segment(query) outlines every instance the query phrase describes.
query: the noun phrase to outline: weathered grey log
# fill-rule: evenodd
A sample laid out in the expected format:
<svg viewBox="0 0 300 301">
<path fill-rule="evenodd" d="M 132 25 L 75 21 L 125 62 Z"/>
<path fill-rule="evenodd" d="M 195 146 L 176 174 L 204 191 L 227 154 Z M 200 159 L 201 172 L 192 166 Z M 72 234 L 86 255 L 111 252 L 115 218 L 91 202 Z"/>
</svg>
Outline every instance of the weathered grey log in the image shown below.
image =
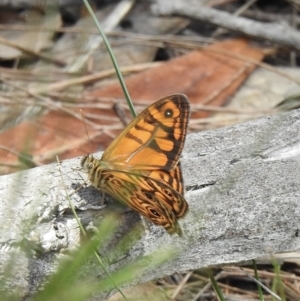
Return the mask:
<svg viewBox="0 0 300 301">
<path fill-rule="evenodd" d="M 204 6 L 196 0 L 176 0 L 172 1 L 164 0 L 158 0 L 153 7 L 153 11 L 155 14 L 166 15 L 178 15 L 201 20 L 251 36 L 272 41 L 276 43 L 300 49 L 300 32 L 288 26 L 277 23 L 268 23 L 255 21 L 245 18 L 232 15 L 232 14 Z"/>
<path fill-rule="evenodd" d="M 114 270 L 127 263 L 137 262 L 137 258 L 145 258 L 141 263 L 138 277 L 127 285 L 153 279 L 177 272 L 214 266 L 237 264 L 279 253 L 299 250 L 300 244 L 299 232 L 300 222 L 300 109 L 285 114 L 263 118 L 235 126 L 194 134 L 188 136 L 182 160 L 186 189 L 186 196 L 190 209 L 187 215 L 180 221 L 184 234 L 183 238 L 168 235 L 164 229 L 151 224 L 147 229 L 138 221 L 135 213 L 123 214 L 119 233 L 103 255 L 107 262 L 115 261 L 108 269 Z M 35 291 L 45 275 L 51 275 L 53 268 L 64 254 L 79 243 L 79 228 L 73 216 L 70 212 L 66 194 L 71 192 L 83 182 L 80 171 L 76 170 L 80 165 L 80 158 L 63 161 L 59 167 L 58 163 L 0 177 L 0 209 L 1 223 L 0 274 L 1 282 L 5 277 L 5 293 L 19 290 L 19 300 Z M 114 201 L 101 210 L 94 207 L 100 205 L 99 193 L 91 187 L 87 187 L 72 195 L 71 199 L 84 226 L 88 227 L 98 214 L 106 215 L 108 207 L 114 208 Z M 114 252 L 114 246 L 133 224 L 138 225 L 141 232 L 139 239 L 135 242 L 131 234 L 130 248 L 125 254 Z M 149 264 L 149 254 L 165 248 L 178 251 L 176 256 L 154 267 Z M 97 283 L 102 279 L 98 277 L 100 268 L 94 265 L 86 269 Z M 11 274 L 3 275 L 10 257 L 15 255 Z M 62 170 L 66 190 L 65 192 L 58 168 Z"/>
</svg>

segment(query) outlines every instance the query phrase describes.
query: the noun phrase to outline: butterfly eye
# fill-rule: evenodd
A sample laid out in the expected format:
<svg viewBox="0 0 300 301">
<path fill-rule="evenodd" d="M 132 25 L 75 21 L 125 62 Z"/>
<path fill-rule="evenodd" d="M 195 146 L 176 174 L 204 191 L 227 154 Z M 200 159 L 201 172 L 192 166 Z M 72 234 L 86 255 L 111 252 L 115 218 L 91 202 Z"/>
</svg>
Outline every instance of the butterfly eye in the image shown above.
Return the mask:
<svg viewBox="0 0 300 301">
<path fill-rule="evenodd" d="M 170 118 L 173 117 L 173 110 L 171 109 L 166 109 L 164 113 L 164 115 L 166 118 Z"/>
<path fill-rule="evenodd" d="M 91 163 L 88 163 L 87 167 L 89 171 L 90 170 L 93 168 L 93 163 L 89 162 Z"/>
</svg>

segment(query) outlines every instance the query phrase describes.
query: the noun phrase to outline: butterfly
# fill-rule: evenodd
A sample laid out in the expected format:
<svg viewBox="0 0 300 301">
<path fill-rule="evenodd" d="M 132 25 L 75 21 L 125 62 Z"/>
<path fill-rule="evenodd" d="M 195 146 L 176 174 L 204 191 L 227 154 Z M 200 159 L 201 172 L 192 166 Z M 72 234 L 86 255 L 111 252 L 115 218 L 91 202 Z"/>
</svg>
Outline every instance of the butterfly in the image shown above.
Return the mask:
<svg viewBox="0 0 300 301">
<path fill-rule="evenodd" d="M 100 161 L 89 154 L 83 157 L 81 164 L 93 186 L 133 209 L 155 224 L 164 227 L 170 235 L 176 233 L 181 236 L 182 232 L 177 219 L 184 216 L 188 209 L 188 205 L 183 195 L 183 179 L 179 160 L 185 141 L 190 112 L 189 100 L 184 94 L 174 94 L 159 100 L 145 109 L 116 137 L 103 154 Z"/>
</svg>

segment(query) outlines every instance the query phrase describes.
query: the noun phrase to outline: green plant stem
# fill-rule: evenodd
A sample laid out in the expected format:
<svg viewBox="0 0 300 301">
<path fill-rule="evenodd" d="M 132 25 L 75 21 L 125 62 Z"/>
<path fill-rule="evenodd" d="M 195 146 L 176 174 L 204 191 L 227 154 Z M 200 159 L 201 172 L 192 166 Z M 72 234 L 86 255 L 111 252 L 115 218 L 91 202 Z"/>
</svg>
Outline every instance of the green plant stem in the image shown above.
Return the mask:
<svg viewBox="0 0 300 301">
<path fill-rule="evenodd" d="M 254 270 L 255 278 L 255 279 L 259 281 L 259 279 L 257 271 L 256 261 L 254 260 L 252 260 Z M 257 284 L 257 287 L 260 298 L 260 301 L 264 301 L 264 299 L 261 286 Z"/>
<path fill-rule="evenodd" d="M 84 3 L 87 9 L 94 21 L 96 25 L 96 26 L 100 33 L 102 37 L 111 59 L 121 86 L 126 99 L 130 110 L 133 117 L 137 116 L 128 91 L 122 75 L 121 73 L 115 57 L 109 42 L 96 17 L 92 9 L 87 0 L 83 0 Z"/>
<path fill-rule="evenodd" d="M 108 271 L 105 267 L 100 257 L 96 251 L 95 250 L 94 254 L 98 261 L 100 265 L 109 278 L 111 282 L 124 299 L 124 300 L 128 301 L 128 300 L 122 291 L 112 277 Z M 65 191 L 68 202 L 72 212 L 79 226 L 81 231 L 86 238 L 86 232 L 82 225 L 74 207 L 67 192 Z M 64 182 L 62 174 L 61 169 L 59 169 L 63 187 L 66 187 Z M 57 156 L 57 161 L 59 165 L 59 160 Z"/>
<path fill-rule="evenodd" d="M 225 301 L 225 299 L 217 283 L 217 282 L 214 277 L 211 269 L 209 269 L 208 268 L 207 273 L 211 281 L 212 285 L 213 286 L 216 293 L 221 301 Z"/>
</svg>

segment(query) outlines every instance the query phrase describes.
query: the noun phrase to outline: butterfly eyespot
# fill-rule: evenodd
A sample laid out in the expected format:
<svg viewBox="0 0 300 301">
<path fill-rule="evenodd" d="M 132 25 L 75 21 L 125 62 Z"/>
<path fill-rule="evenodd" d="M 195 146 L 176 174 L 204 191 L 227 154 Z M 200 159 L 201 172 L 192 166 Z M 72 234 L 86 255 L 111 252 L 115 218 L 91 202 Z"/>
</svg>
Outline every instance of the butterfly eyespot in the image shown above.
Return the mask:
<svg viewBox="0 0 300 301">
<path fill-rule="evenodd" d="M 166 109 L 164 113 L 164 115 L 166 118 L 170 118 L 173 117 L 173 113 L 174 113 L 172 109 Z"/>
<path fill-rule="evenodd" d="M 154 199 L 152 194 L 148 192 L 144 191 L 143 193 L 146 197 L 147 199 L 152 200 Z"/>
<path fill-rule="evenodd" d="M 172 197 L 172 193 L 168 190 L 167 189 L 163 189 L 164 193 L 168 195 L 170 197 Z"/>
<path fill-rule="evenodd" d="M 155 210 L 153 209 L 150 209 L 150 212 L 154 215 L 158 217 L 161 215 Z"/>
</svg>

